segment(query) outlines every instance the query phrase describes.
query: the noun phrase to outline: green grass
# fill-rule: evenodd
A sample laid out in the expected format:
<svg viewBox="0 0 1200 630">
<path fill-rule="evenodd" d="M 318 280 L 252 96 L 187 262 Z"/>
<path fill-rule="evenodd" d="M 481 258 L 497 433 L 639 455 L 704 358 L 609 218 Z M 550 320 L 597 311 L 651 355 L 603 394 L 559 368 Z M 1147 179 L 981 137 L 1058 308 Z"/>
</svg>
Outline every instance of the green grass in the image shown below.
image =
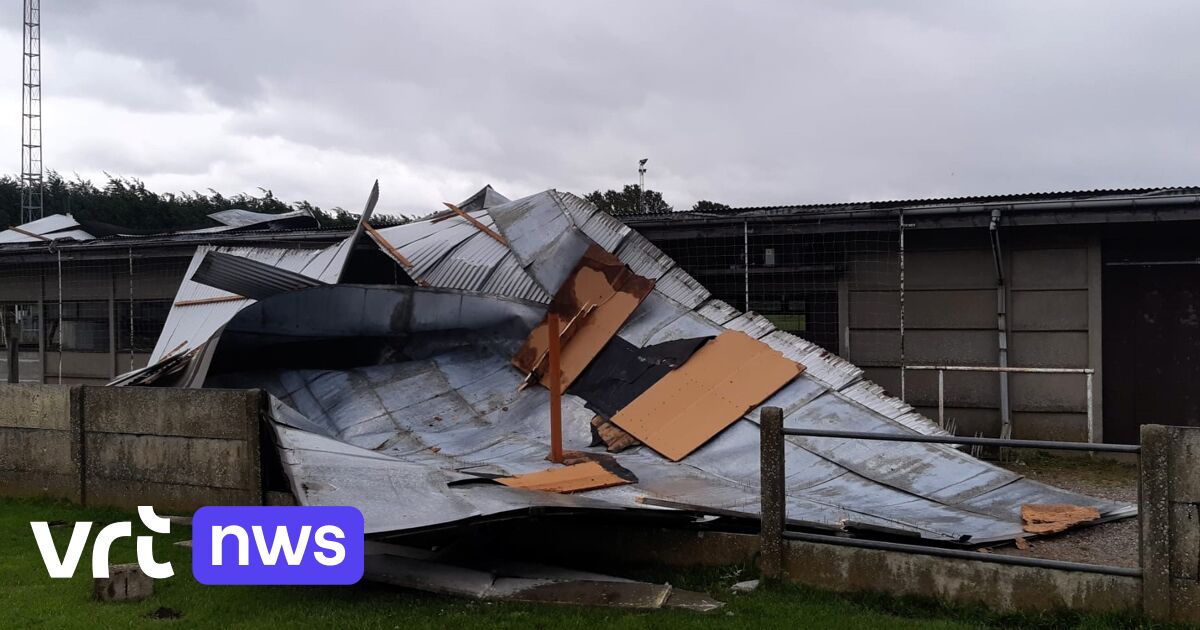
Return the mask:
<svg viewBox="0 0 1200 630">
<path fill-rule="evenodd" d="M 1048 628 L 1087 627 L 1136 627 L 1137 620 L 1121 617 L 1086 617 L 1070 614 L 1038 616 L 1000 616 L 980 609 L 946 606 L 931 601 L 870 596 L 847 597 L 808 588 L 777 586 L 746 595 L 732 595 L 727 588 L 732 582 L 747 578 L 748 572 L 728 569 L 672 573 L 657 569 L 634 576 L 666 580 L 681 587 L 708 591 L 728 604 L 716 613 L 701 614 L 678 611 L 624 611 L 612 609 L 467 601 L 363 583 L 352 587 L 205 587 L 191 579 L 189 549 L 172 544 L 190 537 L 190 529 L 173 525 L 171 534 L 155 538 L 155 558 L 172 560 L 176 576 L 156 582 L 155 596 L 137 603 L 101 603 L 91 600 L 90 541 L 75 578 L 59 581 L 46 576 L 29 524 L 31 520 L 95 521 L 92 537 L 104 522 L 133 520 L 135 533 L 145 535 L 135 515 L 123 511 L 85 508 L 55 501 L 0 499 L 0 539 L 5 553 L 0 558 L 0 628 L 219 627 L 223 629 L 268 627 L 411 628 L 497 629 L 512 628 L 805 628 L 932 628 L 1025 627 Z M 136 559 L 133 541 L 125 538 L 114 545 L 111 562 L 132 562 Z M 52 530 L 61 552 L 71 531 L 70 525 Z M 165 607 L 180 614 L 176 619 L 156 619 L 153 612 Z"/>
</svg>

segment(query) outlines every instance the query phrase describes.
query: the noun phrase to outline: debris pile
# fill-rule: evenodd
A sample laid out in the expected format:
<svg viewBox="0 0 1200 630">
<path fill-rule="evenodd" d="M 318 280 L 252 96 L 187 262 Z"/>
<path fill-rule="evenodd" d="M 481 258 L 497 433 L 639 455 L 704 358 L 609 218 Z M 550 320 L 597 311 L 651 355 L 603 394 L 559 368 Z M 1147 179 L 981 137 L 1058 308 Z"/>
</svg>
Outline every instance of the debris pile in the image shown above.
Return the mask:
<svg viewBox="0 0 1200 630">
<path fill-rule="evenodd" d="M 759 405 L 781 407 L 787 427 L 945 435 L 936 425 L 862 376 L 862 370 L 750 312 L 740 312 L 711 294 L 649 241 L 579 197 L 551 190 L 511 202 L 488 188 L 449 211 L 419 222 L 376 230 L 368 223 L 379 191 L 373 190 L 358 230 L 343 242 L 325 249 L 199 248 L 147 368 L 119 377 L 117 384 L 198 387 L 257 387 L 271 394 L 270 419 L 283 470 L 300 505 L 354 505 L 364 513 L 368 535 L 389 540 L 504 519 L 557 512 L 693 522 L 698 514 L 733 520 L 759 513 Z M 1053 503 L 1090 507 L 1103 520 L 1133 515 L 1134 507 L 1061 491 L 971 457 L 948 445 L 788 436 L 786 458 L 789 526 L 843 531 L 856 535 L 900 535 L 932 544 L 976 546 L 1026 536 L 1020 506 Z M 431 559 L 386 551 L 368 563 L 383 581 L 451 592 L 508 593 L 499 574 L 472 567 L 430 567 Z M 546 461 L 551 438 L 547 315 L 562 321 L 560 372 L 564 466 Z M 363 283 L 347 272 L 385 265 L 369 278 L 395 278 L 390 284 Z M 622 586 L 661 605 L 675 596 Z"/>
</svg>

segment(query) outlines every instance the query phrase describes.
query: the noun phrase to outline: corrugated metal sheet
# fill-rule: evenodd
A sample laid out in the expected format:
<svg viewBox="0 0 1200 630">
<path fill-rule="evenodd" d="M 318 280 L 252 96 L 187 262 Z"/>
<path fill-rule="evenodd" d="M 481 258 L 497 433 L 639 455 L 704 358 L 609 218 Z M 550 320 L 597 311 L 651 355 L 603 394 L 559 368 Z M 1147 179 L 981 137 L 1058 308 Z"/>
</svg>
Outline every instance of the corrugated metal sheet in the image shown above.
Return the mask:
<svg viewBox="0 0 1200 630">
<path fill-rule="evenodd" d="M 231 209 L 209 214 L 208 217 L 226 226 L 233 227 L 246 227 L 274 222 L 300 218 L 312 218 L 309 213 L 299 210 L 275 214 L 255 212 L 242 209 Z"/>
<path fill-rule="evenodd" d="M 354 505 L 363 510 L 370 532 L 403 531 L 540 507 L 629 511 L 641 509 L 638 496 L 751 512 L 758 511 L 759 445 L 754 411 L 676 465 L 642 446 L 620 454 L 617 461 L 637 478 L 637 484 L 593 490 L 566 496 L 553 493 L 510 493 L 479 479 L 477 475 L 515 475 L 544 470 L 549 440 L 548 391 L 540 387 L 519 388 L 524 376 L 509 363 L 510 351 L 478 344 L 442 346 L 426 358 L 347 370 L 281 370 L 217 376 L 209 385 L 263 387 L 285 405 L 276 412 L 284 462 L 297 495 L 304 504 Z M 979 543 L 1024 535 L 1016 511 L 1022 501 L 1049 497 L 1119 515 L 1127 506 L 1051 490 L 948 447 L 857 442 L 846 440 L 789 438 L 786 454 L 789 517 L 837 528 L 844 520 L 905 530 L 933 542 L 958 542 L 964 535 Z M 323 287 L 274 297 L 250 308 L 228 325 L 242 339 L 274 336 L 274 330 L 307 331 L 319 337 L 335 334 L 379 335 L 385 329 L 436 332 L 472 330 L 506 348 L 523 340 L 522 330 L 540 320 L 540 308 L 504 302 L 488 303 L 485 296 L 461 294 L 457 311 L 444 302 L 456 294 L 416 288 Z M 787 426 L 837 427 L 886 432 L 909 430 L 802 375 L 765 402 L 785 408 Z M 564 449 L 589 451 L 591 415 L 583 400 L 569 393 L 563 397 Z M 501 333 L 500 321 L 518 314 L 524 325 Z M 332 306 L 350 296 L 355 296 L 344 308 Z M 394 313 L 410 313 L 413 320 L 405 322 Z M 1005 502 L 987 500 L 998 491 Z"/>
<path fill-rule="evenodd" d="M 226 326 L 219 349 L 253 356 L 286 333 L 290 343 L 306 335 L 315 340 L 389 337 L 396 362 L 351 369 L 303 370 L 283 366 L 263 372 L 213 375 L 208 385 L 264 387 L 280 401 L 274 411 L 284 465 L 301 503 L 359 506 L 372 532 L 403 531 L 531 509 L 643 510 L 641 496 L 755 513 L 758 509 L 759 446 L 756 408 L 676 465 L 642 446 L 618 454 L 619 464 L 636 475 L 637 484 L 592 490 L 573 495 L 528 492 L 487 483 L 479 474 L 516 475 L 545 469 L 548 449 L 548 392 L 541 386 L 520 388 L 524 376 L 509 360 L 544 312 L 544 307 L 596 236 L 638 274 L 661 280 L 618 331 L 618 336 L 639 348 L 669 340 L 713 336 L 727 329 L 744 330 L 808 369 L 763 402 L 784 409 L 786 426 L 883 432 L 941 432 L 937 427 L 863 378 L 860 369 L 802 338 L 774 329 L 768 320 L 713 299 L 663 253 L 635 232 L 624 233 L 580 199 L 550 191 L 478 211 L 476 218 L 501 232 L 510 244 L 506 248 L 458 217 L 387 229 L 387 239 L 420 267 L 412 273 L 436 288 L 325 286 L 280 294 L 246 308 L 249 301 L 174 308 L 155 354 L 210 338 L 217 327 Z M 1131 507 L 1042 486 L 946 446 L 789 437 L 786 450 L 789 517 L 838 529 L 846 521 L 899 529 L 936 542 L 989 542 L 1024 535 L 1018 513 L 1021 503 L 1056 502 L 1095 507 L 1108 516 L 1131 514 Z M 345 259 L 345 244 L 315 253 L 257 250 L 228 252 L 316 278 L 339 270 Z M 583 399 L 570 393 L 563 396 L 564 448 L 589 451 L 592 412 Z M 197 257 L 180 292 L 180 300 L 221 294 L 191 281 Z M 539 302 L 518 301 L 536 287 Z"/>
<path fill-rule="evenodd" d="M 45 236 L 51 240 L 68 239 L 81 240 L 90 240 L 94 238 L 91 234 L 79 228 L 80 224 L 69 214 L 55 214 L 17 226 L 20 231 L 9 229 L 0 232 L 0 244 L 7 243 L 30 243 L 43 242 L 42 240 L 21 232 Z"/>
<path fill-rule="evenodd" d="M 206 341 L 243 308 L 254 302 L 250 299 L 202 303 L 209 299 L 238 297 L 231 293 L 202 284 L 191 280 L 207 252 L 216 252 L 239 256 L 288 271 L 292 271 L 325 282 L 335 281 L 345 263 L 348 249 L 343 243 L 319 250 L 202 246 L 197 248 L 175 298 L 175 303 L 194 303 L 190 305 L 172 307 L 148 364 L 154 365 L 170 352 L 191 349 Z"/>
<path fill-rule="evenodd" d="M 278 294 L 321 285 L 323 283 L 307 276 L 278 267 L 257 262 L 251 259 L 215 252 L 207 252 L 191 279 L 194 281 L 238 295 L 258 300 Z"/>
</svg>

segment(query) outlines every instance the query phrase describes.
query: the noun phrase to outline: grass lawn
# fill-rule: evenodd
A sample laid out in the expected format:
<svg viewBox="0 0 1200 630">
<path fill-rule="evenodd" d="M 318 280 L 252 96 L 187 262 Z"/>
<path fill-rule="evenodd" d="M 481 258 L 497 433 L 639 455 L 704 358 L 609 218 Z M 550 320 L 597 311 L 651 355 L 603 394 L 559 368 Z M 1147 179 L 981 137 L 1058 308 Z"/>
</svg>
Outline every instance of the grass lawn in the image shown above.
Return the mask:
<svg viewBox="0 0 1200 630">
<path fill-rule="evenodd" d="M 130 519 L 134 524 L 134 535 L 146 534 L 134 514 L 116 510 L 85 508 L 55 501 L 0 499 L 0 541 L 6 551 L 0 558 L 0 628 L 218 627 L 223 628 L 293 627 L 380 628 L 390 629 L 437 628 L 471 629 L 540 628 L 800 628 L 1132 627 L 1138 621 L 1119 617 L 1082 617 L 1074 615 L 1000 616 L 977 609 L 942 606 L 932 602 L 871 597 L 848 597 L 800 587 L 773 587 L 745 595 L 730 594 L 728 584 L 747 577 L 730 570 L 655 575 L 681 587 L 709 591 L 728 605 L 715 613 L 701 614 L 678 611 L 623 611 L 611 609 L 467 601 L 363 583 L 352 587 L 205 587 L 191 579 L 190 549 L 172 544 L 190 538 L 190 529 L 173 525 L 171 534 L 155 539 L 156 560 L 172 560 L 176 576 L 157 582 L 154 597 L 137 603 L 99 603 L 91 600 L 90 542 L 74 578 L 65 581 L 48 578 L 28 523 L 32 520 L 93 520 L 92 538 L 103 523 Z M 124 538 L 113 547 L 111 562 L 135 562 L 134 541 Z M 53 529 L 60 554 L 71 533 L 70 525 Z"/>
</svg>

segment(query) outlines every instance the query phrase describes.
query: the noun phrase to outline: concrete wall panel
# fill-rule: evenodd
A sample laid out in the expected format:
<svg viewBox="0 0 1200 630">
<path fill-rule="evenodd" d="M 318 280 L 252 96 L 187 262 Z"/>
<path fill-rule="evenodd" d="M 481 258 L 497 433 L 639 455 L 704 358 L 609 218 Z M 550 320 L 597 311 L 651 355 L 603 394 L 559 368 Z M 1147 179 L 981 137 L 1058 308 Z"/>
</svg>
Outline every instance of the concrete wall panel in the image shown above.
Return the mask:
<svg viewBox="0 0 1200 630">
<path fill-rule="evenodd" d="M 1010 376 L 1010 398 L 1013 411 L 1058 412 L 1069 412 L 1084 413 L 1086 409 L 1086 391 L 1084 386 L 1085 376 L 1073 374 L 1017 374 Z"/>
<path fill-rule="evenodd" d="M 1011 263 L 1011 279 L 1010 286 L 1014 289 L 1086 289 L 1088 285 L 1088 260 L 1086 247 L 1065 249 L 1043 249 L 1013 250 L 1009 252 Z"/>
<path fill-rule="evenodd" d="M 906 289 L 993 289 L 996 285 L 995 269 L 991 251 L 987 249 L 974 249 L 954 251 L 906 251 L 905 264 L 905 279 Z"/>
<path fill-rule="evenodd" d="M 1087 421 L 1085 413 L 1050 413 L 1028 412 L 1013 412 L 1012 417 L 1012 438 L 1018 439 L 1069 441 L 1087 441 Z"/>
<path fill-rule="evenodd" d="M 1088 292 L 1084 290 L 1068 290 L 1030 291 L 1014 290 L 1011 297 L 1010 312 L 1011 329 L 1015 331 L 1086 331 L 1088 327 Z"/>
<path fill-rule="evenodd" d="M 249 438 L 248 432 L 253 428 L 244 419 L 258 415 L 259 394 L 252 390 L 240 390 L 153 388 L 88 388 L 84 403 L 88 431 L 243 440 Z"/>
<path fill-rule="evenodd" d="M 1009 365 L 1016 367 L 1088 368 L 1088 332 L 1015 332 L 1010 335 Z"/>
<path fill-rule="evenodd" d="M 996 329 L 996 291 L 988 289 L 982 290 L 908 290 L 905 295 L 905 324 L 907 329 Z M 898 291 L 850 291 L 850 324 L 852 328 L 899 329 L 900 304 Z"/>
<path fill-rule="evenodd" d="M 138 435 L 88 432 L 85 438 L 87 484 L 93 488 L 113 480 L 137 481 L 246 490 L 253 487 L 258 479 L 250 479 L 245 464 L 250 455 L 245 441 L 150 435 Z"/>
</svg>

